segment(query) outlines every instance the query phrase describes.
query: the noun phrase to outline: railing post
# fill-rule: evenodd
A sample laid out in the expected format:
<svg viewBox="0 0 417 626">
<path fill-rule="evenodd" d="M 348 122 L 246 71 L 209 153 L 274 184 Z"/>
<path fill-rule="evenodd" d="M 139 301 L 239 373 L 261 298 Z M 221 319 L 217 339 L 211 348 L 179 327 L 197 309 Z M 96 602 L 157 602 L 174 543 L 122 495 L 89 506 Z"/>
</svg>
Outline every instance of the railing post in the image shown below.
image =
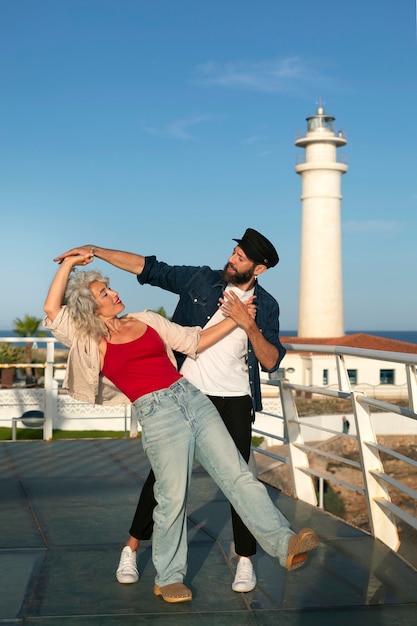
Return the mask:
<svg viewBox="0 0 417 626">
<path fill-rule="evenodd" d="M 362 470 L 371 531 L 374 537 L 379 539 L 393 550 L 397 552 L 400 543 L 395 517 L 376 503 L 376 498 L 382 498 L 389 502 L 391 501 L 388 489 L 383 481 L 379 481 L 372 473 L 384 473 L 383 465 L 376 447 L 377 441 L 371 420 L 371 415 L 369 407 L 360 403 L 360 399 L 364 394 L 353 391 L 353 408 Z"/>
<path fill-rule="evenodd" d="M 342 391 L 351 392 L 351 386 L 346 366 L 344 356 L 339 353 L 336 357 L 336 365 L 338 381 L 339 389 Z"/>
<path fill-rule="evenodd" d="M 408 391 L 409 403 L 409 407 L 412 412 L 417 413 L 417 381 L 416 366 L 407 363 L 406 368 L 406 374 Z"/>
<path fill-rule="evenodd" d="M 302 436 L 297 409 L 292 390 L 286 384 L 287 381 L 283 380 L 279 382 L 284 421 L 285 431 L 288 435 L 288 441 L 289 462 L 293 483 L 295 496 L 300 499 L 314 506 L 317 506 L 317 498 L 312 477 L 302 470 L 309 467 L 308 455 L 295 444 L 303 445 L 304 441 Z"/>
<path fill-rule="evenodd" d="M 126 404 L 125 407 L 125 420 L 130 418 L 130 437 L 135 439 L 138 435 L 138 424 L 136 414 L 132 409 L 132 405 L 130 404 Z"/>
<path fill-rule="evenodd" d="M 53 367 L 54 363 L 54 341 L 48 341 L 46 345 L 46 359 L 44 377 L 44 390 L 45 395 L 44 412 L 44 417 L 43 440 L 51 440 L 53 437 L 53 426 L 54 408 L 56 405 L 56 398 L 54 401 L 54 395 L 57 396 L 57 384 L 54 391 Z"/>
<path fill-rule="evenodd" d="M 324 509 L 324 480 L 321 476 L 319 479 L 319 501 L 318 505 L 320 509 Z"/>
</svg>

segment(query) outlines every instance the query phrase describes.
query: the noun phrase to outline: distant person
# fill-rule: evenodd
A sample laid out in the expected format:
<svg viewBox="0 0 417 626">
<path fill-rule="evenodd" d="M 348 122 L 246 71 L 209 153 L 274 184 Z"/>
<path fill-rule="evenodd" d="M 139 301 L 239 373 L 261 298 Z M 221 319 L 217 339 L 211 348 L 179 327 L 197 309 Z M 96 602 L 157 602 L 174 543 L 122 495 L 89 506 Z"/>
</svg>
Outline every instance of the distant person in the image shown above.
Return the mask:
<svg viewBox="0 0 417 626">
<path fill-rule="evenodd" d="M 212 402 L 179 373 L 174 365 L 173 348 L 192 357 L 229 333 L 238 323 L 243 329 L 250 328 L 253 320 L 247 306 L 232 292 L 221 299 L 221 309 L 227 318 L 207 329 L 179 326 L 150 311 L 119 316 L 125 308 L 117 292 L 109 287 L 108 280 L 97 271 L 72 271 L 76 266 L 89 264 L 93 259 L 92 252 L 70 255 L 62 261 L 51 284 L 44 306 L 46 317 L 43 323 L 61 343 L 70 347 L 64 386 L 75 399 L 105 404 L 131 401 L 142 429 L 142 441 L 155 475 L 154 491 L 157 504 L 154 510 L 152 557 L 156 572 L 154 594 L 171 603 L 192 600 L 192 592 L 182 583 L 187 570 L 187 538 L 186 505 L 194 457 L 208 472 L 245 521 L 266 552 L 278 558 L 281 566 L 290 571 L 302 566 L 307 557 L 306 552 L 317 547 L 318 538 L 313 530 L 304 527 L 297 535 L 289 527 L 289 522 L 272 503 L 264 485 L 256 479 L 236 448 Z"/>
<path fill-rule="evenodd" d="M 349 433 L 350 423 L 346 417 L 347 416 L 343 416 L 342 421 L 343 430 L 343 434 L 347 434 Z"/>
<path fill-rule="evenodd" d="M 88 245 L 68 251 L 55 259 L 59 262 L 72 254 L 94 252 L 96 257 L 120 268 L 136 274 L 139 282 L 159 287 L 179 295 L 179 301 L 171 320 L 184 326 L 199 326 L 207 328 L 222 318 L 218 300 L 224 290 L 232 290 L 243 301 L 255 295 L 256 319 L 246 333 L 238 327 L 224 339 L 208 349 L 196 361 L 176 353 L 178 365 L 182 374 L 209 397 L 217 409 L 243 458 L 249 460 L 251 448 L 252 425 L 256 411 L 262 410 L 259 369 L 259 363 L 264 371 L 275 372 L 286 352 L 279 339 L 279 307 L 277 302 L 258 282 L 258 277 L 279 263 L 278 253 L 272 243 L 263 235 L 249 227 L 235 246 L 223 269 L 214 270 L 207 266 L 172 266 L 157 260 L 155 256 L 146 256 Z M 150 539 L 152 535 L 152 513 L 155 502 L 153 491 L 154 477 L 152 471 L 143 487 L 128 539 L 122 553 L 116 576 L 120 583 L 135 583 L 138 579 L 136 555 L 141 540 Z M 252 559 L 256 552 L 256 540 L 232 506 L 231 512 L 235 547 L 238 561 L 232 589 L 237 592 L 248 592 L 254 589 L 257 581 Z"/>
</svg>

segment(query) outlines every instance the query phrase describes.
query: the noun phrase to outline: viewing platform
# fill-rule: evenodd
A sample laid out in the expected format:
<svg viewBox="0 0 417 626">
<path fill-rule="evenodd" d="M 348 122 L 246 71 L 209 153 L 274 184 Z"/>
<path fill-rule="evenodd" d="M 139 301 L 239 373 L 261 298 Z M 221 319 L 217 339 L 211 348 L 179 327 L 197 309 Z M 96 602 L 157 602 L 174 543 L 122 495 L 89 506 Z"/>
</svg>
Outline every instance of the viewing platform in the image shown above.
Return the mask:
<svg viewBox="0 0 417 626">
<path fill-rule="evenodd" d="M 269 625 L 336 626 L 415 626 L 417 610 L 417 571 L 381 542 L 316 507 L 285 495 L 273 487 L 267 487 L 270 495 L 296 531 L 305 526 L 314 528 L 320 537 L 319 547 L 310 554 L 306 566 L 289 573 L 259 547 L 255 562 L 258 584 L 251 593 L 234 593 L 231 588 L 236 562 L 233 553 L 229 504 L 205 471 L 195 464 L 188 507 L 189 566 L 186 582 L 193 592 L 193 601 L 172 605 L 153 595 L 154 569 L 151 557 L 151 542 L 143 542 L 139 555 L 140 582 L 132 585 L 121 585 L 116 581 L 115 573 L 121 550 L 126 539 L 141 487 L 150 468 L 140 440 L 127 438 L 54 441 L 10 441 L 0 443 L 0 624 L 27 626 L 123 626 L 135 625 L 238 626 Z"/>
</svg>

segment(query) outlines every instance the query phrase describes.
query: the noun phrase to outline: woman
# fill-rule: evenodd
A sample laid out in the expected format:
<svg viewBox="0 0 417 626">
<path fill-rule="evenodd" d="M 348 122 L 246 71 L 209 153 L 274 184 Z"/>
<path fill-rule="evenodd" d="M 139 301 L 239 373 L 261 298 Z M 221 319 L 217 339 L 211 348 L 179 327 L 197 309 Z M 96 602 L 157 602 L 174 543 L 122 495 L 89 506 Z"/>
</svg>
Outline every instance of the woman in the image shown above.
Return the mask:
<svg viewBox="0 0 417 626">
<path fill-rule="evenodd" d="M 102 403 L 131 402 L 142 428 L 142 442 L 156 477 L 154 523 L 152 557 L 156 572 L 154 594 L 169 602 L 180 602 L 192 599 L 191 591 L 182 583 L 187 569 L 186 503 L 194 458 L 205 468 L 234 507 L 266 552 L 279 558 L 280 564 L 290 570 L 300 567 L 306 561 L 306 552 L 317 547 L 318 537 L 311 529 L 304 529 L 296 535 L 289 527 L 289 522 L 272 503 L 264 486 L 256 480 L 236 448 L 215 408 L 209 399 L 178 373 L 172 351 L 176 350 L 195 357 L 200 352 L 224 336 L 238 324 L 243 325 L 249 311 L 233 293 L 221 300 L 226 319 L 208 329 L 181 327 L 150 311 L 120 316 L 125 308 L 117 293 L 108 287 L 108 280 L 97 271 L 71 273 L 75 265 L 86 265 L 93 260 L 93 254 L 83 253 L 63 259 L 52 282 L 44 306 L 46 317 L 44 323 L 61 343 L 70 346 L 66 375 L 63 385 L 73 397 L 89 402 Z"/>
</svg>

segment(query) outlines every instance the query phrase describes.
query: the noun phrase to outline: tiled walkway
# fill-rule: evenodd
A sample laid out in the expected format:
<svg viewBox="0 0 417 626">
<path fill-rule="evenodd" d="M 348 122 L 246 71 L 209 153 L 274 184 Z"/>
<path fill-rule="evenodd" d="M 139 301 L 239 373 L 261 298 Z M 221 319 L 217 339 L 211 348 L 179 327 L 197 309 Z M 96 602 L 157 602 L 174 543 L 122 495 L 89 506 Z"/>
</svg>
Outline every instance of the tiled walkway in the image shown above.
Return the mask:
<svg viewBox="0 0 417 626">
<path fill-rule="evenodd" d="M 292 499 L 269 487 L 269 493 L 296 531 L 307 525 L 316 529 L 322 540 L 304 568 L 288 573 L 259 548 L 256 563 L 258 585 L 252 593 L 240 594 L 231 591 L 235 560 L 229 557 L 232 536 L 228 504 L 210 478 L 199 466 L 195 467 L 189 503 L 189 569 L 186 581 L 195 596 L 192 602 L 172 605 L 152 595 L 154 574 L 150 542 L 143 545 L 139 556 L 140 582 L 134 585 L 120 585 L 115 578 L 115 570 L 136 504 L 140 488 L 149 468 L 139 440 L 97 440 L 1 442 L 0 450 L 0 625 L 49 626 L 158 626 L 287 625 L 314 626 L 409 626 L 417 624 L 417 572 L 380 543 L 317 509 Z"/>
</svg>

